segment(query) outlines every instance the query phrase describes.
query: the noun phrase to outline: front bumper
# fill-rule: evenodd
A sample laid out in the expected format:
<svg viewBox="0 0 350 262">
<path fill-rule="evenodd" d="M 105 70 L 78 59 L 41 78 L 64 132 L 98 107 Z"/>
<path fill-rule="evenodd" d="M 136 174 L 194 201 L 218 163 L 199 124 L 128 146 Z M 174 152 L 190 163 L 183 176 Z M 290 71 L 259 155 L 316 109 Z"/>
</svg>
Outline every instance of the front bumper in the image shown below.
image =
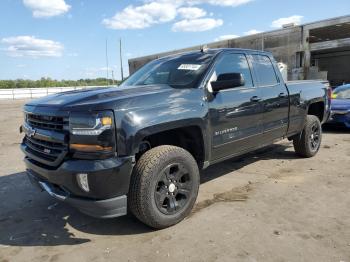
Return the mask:
<svg viewBox="0 0 350 262">
<path fill-rule="evenodd" d="M 347 127 L 350 128 L 350 112 L 346 113 L 339 114 L 339 113 L 332 112 L 331 116 L 328 121 L 327 123 L 334 124 L 343 124 Z"/>
<path fill-rule="evenodd" d="M 79 198 L 71 196 L 69 193 L 50 183 L 46 181 L 40 180 L 31 171 L 27 171 L 28 176 L 33 185 L 47 192 L 51 196 L 59 201 L 67 203 L 81 211 L 83 213 L 93 217 L 102 218 L 109 218 L 121 216 L 127 214 L 127 196 L 125 195 L 109 199 L 103 200 L 95 200 Z"/>
<path fill-rule="evenodd" d="M 130 178 L 133 166 L 133 157 L 121 158 L 114 158 L 103 160 L 69 160 L 65 161 L 56 169 L 49 169 L 39 164 L 26 156 L 25 162 L 29 179 L 34 185 L 45 191 L 58 200 L 69 204 L 75 207 L 84 213 L 94 217 L 105 218 L 115 217 L 125 215 L 127 211 L 127 195 L 129 188 Z M 88 174 L 88 178 L 90 191 L 86 192 L 79 187 L 76 176 L 79 172 Z"/>
</svg>

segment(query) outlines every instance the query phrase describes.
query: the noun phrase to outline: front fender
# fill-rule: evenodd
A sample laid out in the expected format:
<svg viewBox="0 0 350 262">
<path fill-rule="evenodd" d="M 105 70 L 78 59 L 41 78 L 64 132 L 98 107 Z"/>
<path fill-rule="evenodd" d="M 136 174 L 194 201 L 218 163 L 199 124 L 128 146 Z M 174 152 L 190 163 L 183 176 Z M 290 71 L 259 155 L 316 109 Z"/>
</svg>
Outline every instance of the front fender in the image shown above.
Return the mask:
<svg viewBox="0 0 350 262">
<path fill-rule="evenodd" d="M 194 126 L 199 127 L 203 136 L 203 141 L 206 157 L 209 148 L 208 141 L 208 127 L 207 114 L 208 110 L 206 104 L 200 100 L 192 100 L 194 101 L 183 103 L 179 101 L 175 103 L 157 105 L 153 107 L 141 108 L 135 110 L 121 111 L 115 111 L 117 131 L 117 147 L 118 155 L 125 156 L 135 155 L 139 151 L 139 146 L 146 136 L 147 137 L 162 132 L 184 127 Z"/>
</svg>

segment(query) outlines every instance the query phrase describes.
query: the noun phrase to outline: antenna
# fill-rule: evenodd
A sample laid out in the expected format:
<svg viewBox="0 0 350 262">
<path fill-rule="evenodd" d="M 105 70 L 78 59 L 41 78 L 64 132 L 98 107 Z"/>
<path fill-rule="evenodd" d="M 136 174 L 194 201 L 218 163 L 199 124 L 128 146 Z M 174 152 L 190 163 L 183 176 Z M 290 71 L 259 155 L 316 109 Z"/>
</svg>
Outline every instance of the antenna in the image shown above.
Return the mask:
<svg viewBox="0 0 350 262">
<path fill-rule="evenodd" d="M 109 84 L 109 78 L 108 80 L 109 76 L 109 70 L 108 55 L 108 39 L 106 38 L 105 50 L 106 60 L 106 65 L 107 73 L 106 71 L 107 78 L 106 83 L 107 81 L 107 87 Z"/>
<path fill-rule="evenodd" d="M 120 37 L 120 59 L 121 73 L 121 78 L 123 82 L 124 79 L 123 71 L 123 67 L 122 52 L 122 41 Z"/>
</svg>

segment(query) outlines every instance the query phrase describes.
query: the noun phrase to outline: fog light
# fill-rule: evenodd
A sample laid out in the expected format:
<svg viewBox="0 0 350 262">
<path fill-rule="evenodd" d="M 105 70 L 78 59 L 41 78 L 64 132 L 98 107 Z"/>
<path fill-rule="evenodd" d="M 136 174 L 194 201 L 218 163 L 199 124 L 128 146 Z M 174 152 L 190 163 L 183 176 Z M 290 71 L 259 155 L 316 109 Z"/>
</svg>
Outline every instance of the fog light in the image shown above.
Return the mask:
<svg viewBox="0 0 350 262">
<path fill-rule="evenodd" d="M 82 190 L 83 189 L 85 192 L 89 192 L 90 188 L 89 190 L 88 178 L 88 174 L 82 173 L 81 174 L 77 174 L 77 180 L 78 184 Z"/>
</svg>

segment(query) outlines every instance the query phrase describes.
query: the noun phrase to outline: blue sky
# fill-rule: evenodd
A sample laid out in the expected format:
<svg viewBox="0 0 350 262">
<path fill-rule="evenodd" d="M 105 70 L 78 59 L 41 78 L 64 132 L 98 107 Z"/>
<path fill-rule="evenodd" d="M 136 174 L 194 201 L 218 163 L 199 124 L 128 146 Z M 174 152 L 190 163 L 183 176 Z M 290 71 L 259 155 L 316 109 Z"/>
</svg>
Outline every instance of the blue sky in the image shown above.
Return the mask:
<svg viewBox="0 0 350 262">
<path fill-rule="evenodd" d="M 115 78 L 120 79 L 118 45 L 119 37 L 123 40 L 123 54 L 125 74 L 128 75 L 127 59 L 131 58 L 210 42 L 227 37 L 242 36 L 250 33 L 273 30 L 288 22 L 305 23 L 350 14 L 350 0 L 321 1 L 317 0 L 287 0 L 283 1 L 271 0 L 139 0 L 132 1 L 118 0 L 0 0 L 0 79 L 14 79 L 18 78 L 37 79 L 44 76 L 56 79 L 74 79 L 102 77 L 106 76 L 105 41 L 108 39 L 108 53 L 110 69 L 114 71 Z"/>
</svg>

